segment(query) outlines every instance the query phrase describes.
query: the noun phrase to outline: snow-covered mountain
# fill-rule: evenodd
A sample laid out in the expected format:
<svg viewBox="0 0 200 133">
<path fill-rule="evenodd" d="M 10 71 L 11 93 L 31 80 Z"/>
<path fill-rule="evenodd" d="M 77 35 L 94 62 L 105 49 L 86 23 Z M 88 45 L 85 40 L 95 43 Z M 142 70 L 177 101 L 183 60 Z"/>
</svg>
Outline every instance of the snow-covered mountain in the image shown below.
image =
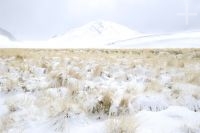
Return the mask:
<svg viewBox="0 0 200 133">
<path fill-rule="evenodd" d="M 146 35 L 130 29 L 126 27 L 112 22 L 106 21 L 94 21 L 87 24 L 81 27 L 73 29 L 74 30 L 69 31 L 63 35 L 58 36 L 51 39 L 47 41 L 36 41 L 14 42 L 7 39 L 6 37 L 0 36 L 0 47 L 5 48 L 112 48 L 110 49 L 117 48 L 200 48 L 200 32 L 196 31 L 178 33 L 158 35 Z M 11 34 L 6 34 L 7 37 L 10 38 L 9 35 Z M 10 32 L 5 32 L 8 33 Z"/>
<path fill-rule="evenodd" d="M 1 43 L 2 41 L 0 38 L 0 47 L 25 48 L 104 48 L 110 43 L 121 40 L 125 40 L 131 38 L 142 36 L 142 34 L 138 32 L 132 30 L 126 27 L 116 23 L 108 21 L 99 20 L 97 21 L 93 21 L 81 27 L 73 29 L 65 33 L 65 34 L 54 37 L 47 41 L 36 41 L 14 42 L 7 42 L 6 46 Z"/>
<path fill-rule="evenodd" d="M 51 39 L 50 42 L 68 43 L 69 44 L 79 46 L 81 47 L 86 46 L 90 46 L 95 47 L 95 45 L 100 46 L 113 42 L 118 40 L 122 40 L 131 38 L 141 36 L 141 34 L 126 27 L 112 22 L 100 20 L 98 21 L 94 21 L 87 24 L 81 27 L 77 28 L 74 29 L 68 32 L 64 35 L 56 38 Z"/>
</svg>

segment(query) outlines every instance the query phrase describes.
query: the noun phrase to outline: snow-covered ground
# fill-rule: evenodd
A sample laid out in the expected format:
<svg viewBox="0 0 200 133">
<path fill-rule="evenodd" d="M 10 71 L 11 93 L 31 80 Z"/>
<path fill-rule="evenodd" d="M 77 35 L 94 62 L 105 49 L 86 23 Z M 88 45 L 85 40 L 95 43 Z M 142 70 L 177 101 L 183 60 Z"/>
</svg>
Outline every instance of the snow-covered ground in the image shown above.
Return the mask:
<svg viewBox="0 0 200 133">
<path fill-rule="evenodd" d="M 0 50 L 0 133 L 42 133 L 46 132 L 51 133 L 131 133 L 200 133 L 200 69 L 200 52 L 198 49 L 176 50 L 77 50 L 12 50 Z"/>
<path fill-rule="evenodd" d="M 200 48 L 200 32 L 191 32 L 157 35 L 145 35 L 129 29 L 121 25 L 106 21 L 94 21 L 82 27 L 72 30 L 61 36 L 57 36 L 47 41 L 9 41 L 10 37 L 0 36 L 0 48 L 50 48 L 50 50 L 14 49 L 0 49 L 0 133 L 42 133 L 46 132 L 51 133 L 139 133 L 200 133 L 200 49 L 172 50 L 156 49 L 146 50 L 123 50 L 121 49 L 138 48 Z M 83 48 L 85 49 L 52 50 L 51 48 Z M 104 48 L 99 50 L 85 48 Z M 117 47 L 122 50 L 116 50 Z"/>
</svg>

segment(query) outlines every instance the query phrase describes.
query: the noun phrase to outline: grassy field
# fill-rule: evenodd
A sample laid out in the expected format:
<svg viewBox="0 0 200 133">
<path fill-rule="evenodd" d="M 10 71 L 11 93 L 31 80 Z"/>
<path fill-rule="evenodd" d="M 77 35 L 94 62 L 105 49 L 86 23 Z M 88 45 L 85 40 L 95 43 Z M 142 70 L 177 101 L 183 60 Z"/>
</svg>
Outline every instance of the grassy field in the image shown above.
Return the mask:
<svg viewBox="0 0 200 133">
<path fill-rule="evenodd" d="M 27 129 L 26 122 L 38 122 L 43 120 L 50 121 L 54 123 L 49 125 L 53 131 L 65 132 L 65 120 L 72 119 L 89 119 L 92 121 L 100 121 L 105 120 L 106 131 L 110 133 L 122 132 L 129 133 L 135 132 L 137 127 L 137 118 L 134 116 L 139 112 L 145 110 L 156 112 L 165 110 L 171 106 L 179 106 L 187 108 L 193 112 L 200 112 L 200 49 L 148 49 L 142 50 L 136 49 L 124 50 L 114 49 L 110 50 L 106 49 L 59 49 L 55 50 L 51 49 L 0 49 L 0 108 L 5 111 L 0 112 L 0 132 L 7 132 L 10 130 L 25 132 Z M 134 123 L 132 126 L 123 123 Z"/>
</svg>

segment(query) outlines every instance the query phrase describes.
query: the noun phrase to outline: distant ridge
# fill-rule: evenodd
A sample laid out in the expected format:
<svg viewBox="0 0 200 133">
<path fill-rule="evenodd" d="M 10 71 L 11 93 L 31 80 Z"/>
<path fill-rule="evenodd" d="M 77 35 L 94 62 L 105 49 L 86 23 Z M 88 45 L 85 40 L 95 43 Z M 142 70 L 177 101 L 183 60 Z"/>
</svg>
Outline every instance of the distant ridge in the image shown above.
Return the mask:
<svg viewBox="0 0 200 133">
<path fill-rule="evenodd" d="M 16 41 L 16 38 L 12 35 L 13 34 L 8 31 L 0 27 L 0 35 L 8 38 L 9 40 Z"/>
</svg>

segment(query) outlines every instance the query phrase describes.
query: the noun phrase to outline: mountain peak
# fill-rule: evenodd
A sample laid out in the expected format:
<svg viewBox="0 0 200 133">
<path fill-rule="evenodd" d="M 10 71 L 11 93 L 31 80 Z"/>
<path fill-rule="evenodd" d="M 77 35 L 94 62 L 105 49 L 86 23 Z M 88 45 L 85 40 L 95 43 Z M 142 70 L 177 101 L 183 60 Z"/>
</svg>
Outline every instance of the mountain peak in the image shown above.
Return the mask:
<svg viewBox="0 0 200 133">
<path fill-rule="evenodd" d="M 89 26 L 89 29 L 92 31 L 94 31 L 100 34 L 106 29 L 108 22 L 100 20 L 96 21 L 94 21 L 89 23 L 87 26 Z"/>
<path fill-rule="evenodd" d="M 99 38 L 100 40 L 104 40 L 106 39 L 108 41 L 115 41 L 123 39 L 127 39 L 133 37 L 138 36 L 141 34 L 138 32 L 134 31 L 130 29 L 125 26 L 120 25 L 113 22 L 101 20 L 96 20 L 98 21 L 93 21 L 81 27 L 77 28 L 74 29 L 68 32 L 64 36 L 70 39 L 70 40 L 75 38 L 76 39 L 84 38 L 88 40 L 95 39 Z"/>
<path fill-rule="evenodd" d="M 116 34 L 116 33 L 119 34 L 124 33 L 122 34 L 126 33 L 135 35 L 135 34 L 139 34 L 139 33 L 132 30 L 126 27 L 116 23 L 110 21 L 100 20 L 95 20 L 97 21 L 93 21 L 89 23 L 82 27 L 83 28 L 90 30 L 90 31 L 95 33 L 98 34 L 102 34 L 106 33 L 105 34 L 109 32 L 109 33 Z"/>
<path fill-rule="evenodd" d="M 102 20 L 96 20 L 98 21 L 93 21 L 81 27 L 77 28 L 74 29 L 68 32 L 64 35 L 53 39 L 53 41 L 65 42 L 66 43 L 70 45 L 85 45 L 93 47 L 91 46 L 95 45 L 102 46 L 105 44 L 108 44 L 116 41 L 123 40 L 139 36 L 141 36 L 142 35 L 138 32 L 134 31 L 130 29 L 125 26 L 120 25 L 113 22 Z"/>
</svg>

